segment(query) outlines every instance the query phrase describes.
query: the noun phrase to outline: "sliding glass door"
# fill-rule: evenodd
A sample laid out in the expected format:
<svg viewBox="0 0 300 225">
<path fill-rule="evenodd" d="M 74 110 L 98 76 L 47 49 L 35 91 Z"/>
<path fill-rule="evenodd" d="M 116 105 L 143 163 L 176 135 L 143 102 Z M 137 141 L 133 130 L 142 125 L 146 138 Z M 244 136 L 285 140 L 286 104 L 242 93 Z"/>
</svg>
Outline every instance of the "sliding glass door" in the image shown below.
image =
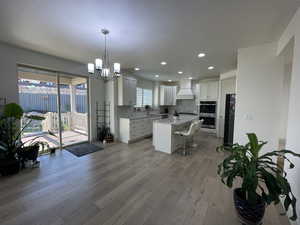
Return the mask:
<svg viewBox="0 0 300 225">
<path fill-rule="evenodd" d="M 62 145 L 65 146 L 88 141 L 88 118 L 87 95 L 87 79 L 85 78 L 67 75 L 60 75 L 59 78 L 60 104 L 61 114 L 61 125 Z"/>
<path fill-rule="evenodd" d="M 22 136 L 22 141 L 27 142 L 31 140 L 37 140 L 45 142 L 52 148 L 61 148 L 65 146 L 88 141 L 89 139 L 88 118 L 88 109 L 87 105 L 88 99 L 88 91 L 87 78 L 43 70 L 20 66 L 18 69 L 19 81 L 19 102 L 25 112 L 24 117 L 22 120 L 22 126 L 30 122 L 26 118 L 27 115 L 37 115 L 42 116 L 46 119 L 42 121 L 31 121 L 25 130 Z"/>
</svg>

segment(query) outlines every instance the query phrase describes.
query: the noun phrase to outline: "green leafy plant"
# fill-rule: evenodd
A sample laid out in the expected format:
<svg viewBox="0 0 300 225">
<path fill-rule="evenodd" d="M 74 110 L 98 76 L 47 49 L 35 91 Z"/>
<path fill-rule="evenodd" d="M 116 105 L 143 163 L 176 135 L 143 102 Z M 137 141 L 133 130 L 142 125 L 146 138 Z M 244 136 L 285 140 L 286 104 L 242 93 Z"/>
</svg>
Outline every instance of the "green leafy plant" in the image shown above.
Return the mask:
<svg viewBox="0 0 300 225">
<path fill-rule="evenodd" d="M 24 130 L 33 120 L 44 120 L 44 117 L 34 115 L 25 117 L 30 120 L 21 128 L 19 121 L 23 116 L 23 112 L 22 107 L 15 103 L 10 103 L 6 105 L 4 107 L 3 113 L 0 117 L 0 159 L 15 159 L 18 152 L 25 146 L 35 145 L 39 145 L 44 147 L 48 143 L 35 141 L 41 136 L 36 136 L 36 137 L 26 142 L 20 142 L 21 136 Z"/>
<path fill-rule="evenodd" d="M 285 156 L 289 154 L 300 158 L 300 154 L 297 154 L 289 150 L 281 150 L 269 152 L 264 154 L 260 154 L 262 147 L 268 142 L 258 141 L 257 135 L 253 133 L 247 134 L 249 142 L 245 145 L 235 144 L 229 147 L 223 146 L 218 147 L 216 151 L 221 151 L 229 153 L 229 154 L 218 167 L 218 173 L 223 183 L 229 187 L 232 188 L 234 180 L 240 177 L 242 182 L 241 189 L 244 194 L 246 199 L 251 205 L 255 205 L 259 200 L 259 198 L 268 205 L 272 203 L 277 204 L 280 202 L 280 196 L 285 196 L 284 207 L 286 211 L 291 207 L 292 209 L 292 213 L 291 220 L 297 220 L 296 205 L 296 199 L 292 191 L 289 183 L 286 177 L 287 173 L 274 162 L 272 158 L 277 157 L 283 157 L 289 164 L 290 169 L 294 168 L 294 164 Z"/>
</svg>

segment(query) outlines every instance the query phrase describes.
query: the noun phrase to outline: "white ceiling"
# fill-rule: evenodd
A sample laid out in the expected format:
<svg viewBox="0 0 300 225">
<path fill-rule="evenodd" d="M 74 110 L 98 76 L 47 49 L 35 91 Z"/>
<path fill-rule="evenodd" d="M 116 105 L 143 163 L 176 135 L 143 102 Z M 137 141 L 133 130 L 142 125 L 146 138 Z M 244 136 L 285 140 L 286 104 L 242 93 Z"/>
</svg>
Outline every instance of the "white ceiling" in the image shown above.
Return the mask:
<svg viewBox="0 0 300 225">
<path fill-rule="evenodd" d="M 123 68 L 132 68 L 136 66 L 142 69 L 136 74 L 153 80 L 155 74 L 159 74 L 161 80 L 171 79 L 176 80 L 184 75 L 177 75 L 178 70 L 183 71 L 185 76 L 202 77 L 214 76 L 236 67 L 236 61 L 237 49 L 276 40 L 300 4 L 299 0 L 122 0 L 50 0 L 46 1 L 36 0 L 1 0 L 0 5 L 0 40 L 19 46 L 81 62 L 86 63 L 101 55 L 103 48 L 103 38 L 100 34 L 100 28 L 108 28 L 111 32 L 109 43 L 112 61 L 120 62 Z M 205 52 L 207 56 L 201 59 L 197 58 L 198 52 Z M 207 70 L 208 65 L 213 65 L 217 68 L 213 71 Z M 165 66 L 159 65 L 162 60 L 169 63 Z"/>
</svg>

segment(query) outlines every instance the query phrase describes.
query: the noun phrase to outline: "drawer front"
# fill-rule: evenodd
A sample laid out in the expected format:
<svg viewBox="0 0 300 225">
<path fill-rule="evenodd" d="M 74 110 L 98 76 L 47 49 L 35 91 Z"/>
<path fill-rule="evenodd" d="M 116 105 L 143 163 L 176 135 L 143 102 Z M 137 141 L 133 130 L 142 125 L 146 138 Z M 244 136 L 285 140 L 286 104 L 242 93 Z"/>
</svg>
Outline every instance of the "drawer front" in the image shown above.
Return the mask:
<svg viewBox="0 0 300 225">
<path fill-rule="evenodd" d="M 146 119 L 131 120 L 130 123 L 130 139 L 136 139 L 141 137 L 150 135 L 152 134 L 153 124 L 153 119 L 145 118 Z"/>
</svg>

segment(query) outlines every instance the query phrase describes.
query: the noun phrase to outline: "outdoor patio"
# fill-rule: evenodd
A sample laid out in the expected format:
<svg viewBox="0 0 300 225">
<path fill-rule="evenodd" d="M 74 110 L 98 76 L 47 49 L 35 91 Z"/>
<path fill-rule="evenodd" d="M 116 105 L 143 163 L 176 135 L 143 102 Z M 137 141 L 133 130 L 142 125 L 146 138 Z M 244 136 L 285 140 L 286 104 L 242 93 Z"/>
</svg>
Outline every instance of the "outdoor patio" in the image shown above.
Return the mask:
<svg viewBox="0 0 300 225">
<path fill-rule="evenodd" d="M 28 68 L 18 67 L 19 81 L 19 89 L 20 103 L 25 113 L 21 121 L 22 123 L 22 127 L 27 127 L 23 130 L 22 141 L 24 142 L 32 140 L 46 142 L 50 148 L 58 148 L 60 145 L 59 131 L 61 128 L 62 140 L 62 146 L 70 145 L 86 141 L 88 141 L 88 121 L 87 98 L 87 83 L 86 78 L 80 78 L 82 77 L 59 75 L 59 83 L 57 83 L 57 75 L 50 72 Z M 36 116 L 43 117 L 45 120 L 29 120 L 26 116 Z"/>
<path fill-rule="evenodd" d="M 88 141 L 88 136 L 84 134 L 74 131 L 70 131 L 63 131 L 62 134 L 63 146 L 71 145 L 77 143 L 81 142 Z M 46 142 L 48 143 L 50 148 L 54 148 L 59 147 L 59 142 L 58 133 L 55 133 L 56 136 L 51 135 L 48 133 L 43 133 L 45 134 L 35 135 L 31 135 L 26 137 L 26 136 L 22 138 L 22 142 L 24 142 L 29 141 L 38 136 L 41 136 L 38 138 L 34 140 L 38 141 Z"/>
</svg>

